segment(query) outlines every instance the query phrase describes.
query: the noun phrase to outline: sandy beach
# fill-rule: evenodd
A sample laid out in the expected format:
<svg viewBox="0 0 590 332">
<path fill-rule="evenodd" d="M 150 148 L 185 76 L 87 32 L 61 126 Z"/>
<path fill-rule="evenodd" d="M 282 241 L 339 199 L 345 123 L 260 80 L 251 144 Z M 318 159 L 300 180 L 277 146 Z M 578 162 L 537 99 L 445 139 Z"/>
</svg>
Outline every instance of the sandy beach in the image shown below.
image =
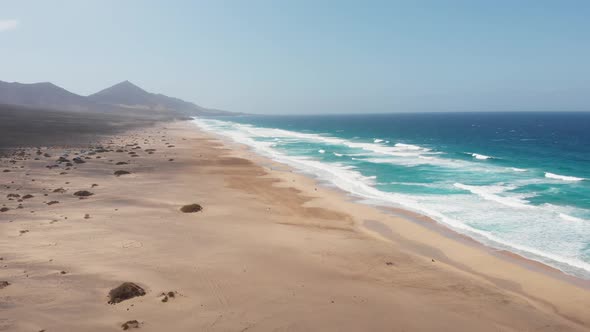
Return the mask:
<svg viewBox="0 0 590 332">
<path fill-rule="evenodd" d="M 0 331 L 119 331 L 125 328 L 152 331 L 590 331 L 590 288 L 587 283 L 538 264 L 489 249 L 431 225 L 410 220 L 409 216 L 357 203 L 339 191 L 319 185 L 315 180 L 262 157 L 237 144 L 227 142 L 201 131 L 190 121 L 165 122 L 104 137 L 91 148 L 29 148 L 0 160 L 0 238 Z M 109 291 L 125 282 L 136 283 L 146 294 L 109 305 Z M 203 210 L 186 214 L 179 210 L 187 204 L 199 204 Z M 129 172 L 117 176 L 116 171 Z"/>
</svg>

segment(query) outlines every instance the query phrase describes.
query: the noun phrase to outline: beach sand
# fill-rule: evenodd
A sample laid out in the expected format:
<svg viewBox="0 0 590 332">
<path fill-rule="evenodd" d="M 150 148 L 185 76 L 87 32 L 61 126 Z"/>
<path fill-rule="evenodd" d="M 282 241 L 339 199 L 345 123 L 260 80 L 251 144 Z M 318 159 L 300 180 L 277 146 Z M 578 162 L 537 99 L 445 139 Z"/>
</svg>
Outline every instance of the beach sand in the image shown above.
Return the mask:
<svg viewBox="0 0 590 332">
<path fill-rule="evenodd" d="M 465 239 L 378 208 L 357 203 L 339 191 L 318 185 L 316 181 L 241 147 L 200 131 L 190 122 L 163 123 L 104 138 L 101 146 L 82 156 L 83 163 L 72 162 L 81 148 L 72 149 L 66 158 L 73 164 L 56 163 L 64 149 L 29 149 L 24 153 L 0 159 L 0 207 L 8 208 L 0 216 L 0 331 L 119 331 L 127 321 L 126 328 L 153 331 L 590 331 L 590 292 L 586 283 L 524 260 L 490 250 Z M 109 305 L 109 290 L 130 281 L 145 289 L 146 294 Z M 194 213 L 181 213 L 181 206 L 196 203 L 204 209 Z M 80 198 L 73 193 L 87 190 L 93 195 Z M 118 170 L 130 172 L 120 176 L 113 175 Z"/>
</svg>

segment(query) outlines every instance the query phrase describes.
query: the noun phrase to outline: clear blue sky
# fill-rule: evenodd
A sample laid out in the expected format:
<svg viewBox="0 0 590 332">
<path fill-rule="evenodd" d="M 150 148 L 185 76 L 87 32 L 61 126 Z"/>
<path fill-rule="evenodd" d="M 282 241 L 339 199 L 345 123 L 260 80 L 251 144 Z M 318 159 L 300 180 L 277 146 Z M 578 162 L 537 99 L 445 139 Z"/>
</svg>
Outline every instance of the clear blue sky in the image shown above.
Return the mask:
<svg viewBox="0 0 590 332">
<path fill-rule="evenodd" d="M 196 102 L 204 106 L 242 112 L 271 113 L 438 111 L 590 110 L 590 1 L 392 1 L 150 1 L 79 1 L 50 1 L 4 0 L 0 3 L 0 80 L 27 82 L 51 81 L 75 93 L 88 94 L 127 79 L 153 92 L 158 92 Z"/>
</svg>

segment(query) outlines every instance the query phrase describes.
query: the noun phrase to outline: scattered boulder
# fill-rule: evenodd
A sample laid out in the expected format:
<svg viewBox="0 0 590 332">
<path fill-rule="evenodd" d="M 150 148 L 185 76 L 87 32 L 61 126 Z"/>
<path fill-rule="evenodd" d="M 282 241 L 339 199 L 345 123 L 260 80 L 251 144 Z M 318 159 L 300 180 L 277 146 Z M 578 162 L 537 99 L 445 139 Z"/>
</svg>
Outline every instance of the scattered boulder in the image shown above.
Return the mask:
<svg viewBox="0 0 590 332">
<path fill-rule="evenodd" d="M 118 170 L 114 172 L 114 175 L 118 176 L 130 174 L 130 172 L 122 170 Z"/>
<path fill-rule="evenodd" d="M 11 284 L 7 281 L 0 281 L 0 289 L 2 289 L 10 285 Z"/>
<path fill-rule="evenodd" d="M 56 193 L 65 193 L 66 191 L 66 189 L 62 188 L 56 188 L 58 189 L 54 189 L 53 192 Z"/>
<path fill-rule="evenodd" d="M 87 163 L 86 162 L 86 161 L 79 157 L 75 157 L 77 158 L 73 158 L 73 161 L 77 164 Z"/>
<path fill-rule="evenodd" d="M 146 293 L 144 289 L 138 285 L 134 283 L 130 282 L 124 282 L 119 286 L 113 289 L 109 293 L 109 299 L 108 304 L 115 304 L 139 296 L 144 296 Z"/>
<path fill-rule="evenodd" d="M 25 195 L 21 198 L 24 199 L 29 199 L 35 197 L 33 195 L 29 194 Z"/>
<path fill-rule="evenodd" d="M 117 162 L 116 165 L 126 165 L 129 163 L 125 162 Z"/>
<path fill-rule="evenodd" d="M 58 201 L 54 201 L 56 200 L 45 203 L 48 205 L 52 205 L 57 204 L 60 202 Z"/>
<path fill-rule="evenodd" d="M 0 208 L 0 212 L 4 212 L 9 211 L 9 208 L 5 207 L 1 207 L 3 208 Z"/>
<path fill-rule="evenodd" d="M 121 325 L 121 326 L 123 330 L 127 330 L 131 328 L 139 328 L 139 322 L 136 320 L 130 320 Z"/>
<path fill-rule="evenodd" d="M 169 299 L 175 298 L 175 297 L 177 293 L 176 291 L 170 291 L 166 293 L 165 294 L 164 292 L 159 295 L 163 297 L 161 301 L 161 302 L 165 303 L 168 302 Z"/>
<path fill-rule="evenodd" d="M 88 197 L 94 195 L 93 193 L 85 190 L 81 190 L 74 193 L 74 196 L 83 197 Z"/>
<path fill-rule="evenodd" d="M 8 194 L 7 197 L 8 198 L 19 198 L 20 196 L 19 194 L 11 193 L 12 194 Z"/>
<path fill-rule="evenodd" d="M 202 211 L 202 209 L 203 209 L 201 205 L 194 203 L 196 204 L 191 204 L 182 206 L 180 210 L 181 212 L 186 213 L 193 213 Z"/>
</svg>

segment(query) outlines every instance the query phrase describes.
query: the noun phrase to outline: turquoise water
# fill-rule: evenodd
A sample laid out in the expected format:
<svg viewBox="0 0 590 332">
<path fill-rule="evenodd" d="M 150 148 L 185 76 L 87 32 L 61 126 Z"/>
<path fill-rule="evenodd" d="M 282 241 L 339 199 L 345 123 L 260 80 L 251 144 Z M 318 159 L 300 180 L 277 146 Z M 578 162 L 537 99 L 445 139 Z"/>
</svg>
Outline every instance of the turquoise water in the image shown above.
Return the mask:
<svg viewBox="0 0 590 332">
<path fill-rule="evenodd" d="M 353 195 L 363 202 L 376 205 L 402 207 L 426 215 L 451 228 L 495 248 L 509 250 L 558 268 L 569 274 L 590 280 L 590 113 L 422 113 L 416 114 L 302 116 L 250 116 L 214 119 L 199 118 L 194 121 L 201 127 L 250 146 L 253 150 L 318 178 Z"/>
</svg>

